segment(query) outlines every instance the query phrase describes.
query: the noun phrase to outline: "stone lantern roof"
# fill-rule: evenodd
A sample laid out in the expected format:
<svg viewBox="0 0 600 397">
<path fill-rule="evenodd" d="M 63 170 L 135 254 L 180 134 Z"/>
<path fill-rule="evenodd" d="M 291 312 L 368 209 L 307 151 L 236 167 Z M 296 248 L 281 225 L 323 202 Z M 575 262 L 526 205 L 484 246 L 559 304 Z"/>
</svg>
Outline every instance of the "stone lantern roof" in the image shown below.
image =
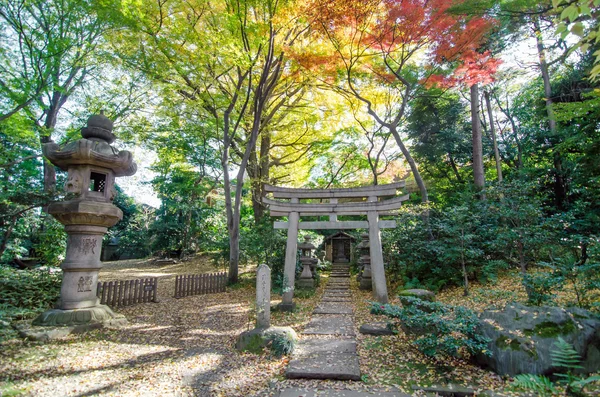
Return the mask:
<svg viewBox="0 0 600 397">
<path fill-rule="evenodd" d="M 119 151 L 110 145 L 116 138 L 112 132 L 113 126 L 113 122 L 102 114 L 98 115 L 92 115 L 87 122 L 87 126 L 81 129 L 82 139 L 67 144 L 61 149 L 59 145 L 53 142 L 44 145 L 43 150 L 44 155 L 55 165 L 61 169 L 67 171 L 70 166 L 79 165 L 91 165 L 109 169 L 114 172 L 114 176 L 118 177 L 123 176 L 129 176 L 135 174 L 137 167 L 130 152 L 126 151 Z"/>
<path fill-rule="evenodd" d="M 361 242 L 356 246 L 360 249 L 370 249 L 369 234 L 365 233 L 361 235 Z"/>
<path fill-rule="evenodd" d="M 307 235 L 304 238 L 304 242 L 299 244 L 298 245 L 298 249 L 305 250 L 312 250 L 316 248 L 311 242 L 311 237 Z"/>
</svg>

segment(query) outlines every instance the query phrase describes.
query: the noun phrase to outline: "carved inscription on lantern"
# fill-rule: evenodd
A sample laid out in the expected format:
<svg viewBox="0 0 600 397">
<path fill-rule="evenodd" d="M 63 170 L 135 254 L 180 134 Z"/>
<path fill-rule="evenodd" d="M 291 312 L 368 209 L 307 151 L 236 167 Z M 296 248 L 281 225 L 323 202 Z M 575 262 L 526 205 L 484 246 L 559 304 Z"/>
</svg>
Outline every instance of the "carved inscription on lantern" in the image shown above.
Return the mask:
<svg viewBox="0 0 600 397">
<path fill-rule="evenodd" d="M 94 248 L 95 249 L 97 245 L 97 240 L 94 238 L 84 238 L 80 240 L 82 241 L 78 247 L 78 251 L 83 254 L 86 255 L 90 253 L 95 254 Z"/>
<path fill-rule="evenodd" d="M 78 282 L 78 291 L 76 292 L 89 292 L 92 290 L 93 278 L 92 276 L 87 276 L 85 277 L 81 276 Z"/>
</svg>

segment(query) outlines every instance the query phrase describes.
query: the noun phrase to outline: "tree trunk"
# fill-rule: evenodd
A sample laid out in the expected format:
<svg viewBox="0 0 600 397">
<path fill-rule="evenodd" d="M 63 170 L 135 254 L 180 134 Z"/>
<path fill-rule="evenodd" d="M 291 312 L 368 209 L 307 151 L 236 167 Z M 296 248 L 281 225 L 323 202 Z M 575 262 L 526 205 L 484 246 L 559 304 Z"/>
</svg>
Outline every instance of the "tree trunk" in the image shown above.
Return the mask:
<svg viewBox="0 0 600 397">
<path fill-rule="evenodd" d="M 52 142 L 52 134 L 57 122 L 58 111 L 59 111 L 62 103 L 66 100 L 59 91 L 54 91 L 49 107 L 46 111 L 46 115 L 40 138 L 41 147 L 46 143 Z M 48 193 L 54 193 L 56 190 L 56 171 L 54 165 L 44 158 L 43 164 L 44 164 L 43 170 L 44 186 L 44 191 Z"/>
<path fill-rule="evenodd" d="M 541 29 L 539 24 L 539 20 L 534 19 L 533 23 L 541 72 L 544 86 L 545 101 L 545 105 L 550 131 L 550 140 L 553 147 L 554 181 L 555 201 L 556 207 L 563 210 L 566 199 L 566 187 L 563 174 L 561 153 L 555 147 L 559 139 L 557 132 L 557 127 L 555 117 L 553 110 L 553 105 L 552 92 L 545 46 L 543 40 Z"/>
<path fill-rule="evenodd" d="M 259 155 L 258 157 L 255 149 L 252 154 L 249 161 L 248 172 L 252 180 L 251 186 L 252 192 L 252 201 L 255 224 L 259 224 L 264 217 L 266 206 L 262 203 L 262 199 L 265 197 L 264 184 L 269 182 L 270 165 L 271 136 L 269 132 L 263 129 L 260 134 L 260 146 Z"/>
<path fill-rule="evenodd" d="M 7 247 L 7 243 L 13 231 L 15 223 L 16 223 L 16 217 L 12 217 L 10 221 L 10 223 L 7 229 L 4 234 L 2 242 L 0 246 L 0 259 Z"/>
<path fill-rule="evenodd" d="M 461 229 L 461 261 L 462 269 L 464 280 L 464 288 L 463 295 L 468 297 L 469 293 L 469 287 L 468 278 L 465 261 L 464 254 L 464 229 Z"/>
<path fill-rule="evenodd" d="M 479 93 L 478 84 L 473 84 L 470 89 L 471 93 L 471 112 L 472 128 L 473 166 L 474 182 L 475 186 L 478 191 L 483 190 L 485 186 L 485 182 L 483 160 L 482 135 L 482 131 L 479 114 Z M 484 195 L 480 195 L 480 199 L 484 199 Z"/>
<path fill-rule="evenodd" d="M 484 96 L 486 104 L 487 109 L 490 128 L 490 132 L 492 139 L 494 152 L 494 156 L 496 165 L 498 182 L 503 182 L 502 167 L 497 142 L 495 131 L 494 122 L 491 104 L 489 95 L 489 91 L 484 91 Z"/>
<path fill-rule="evenodd" d="M 448 152 L 449 161 L 455 176 L 457 180 L 457 182 L 462 183 L 463 183 L 463 181 L 462 177 L 461 177 L 458 169 L 456 163 L 453 158 L 452 153 Z"/>
<path fill-rule="evenodd" d="M 420 190 L 422 203 L 428 202 L 428 194 L 427 189 L 423 180 L 421 176 L 416 163 L 403 143 L 397 130 L 397 126 L 393 125 L 389 127 L 399 147 L 410 167 L 416 182 Z"/>
</svg>

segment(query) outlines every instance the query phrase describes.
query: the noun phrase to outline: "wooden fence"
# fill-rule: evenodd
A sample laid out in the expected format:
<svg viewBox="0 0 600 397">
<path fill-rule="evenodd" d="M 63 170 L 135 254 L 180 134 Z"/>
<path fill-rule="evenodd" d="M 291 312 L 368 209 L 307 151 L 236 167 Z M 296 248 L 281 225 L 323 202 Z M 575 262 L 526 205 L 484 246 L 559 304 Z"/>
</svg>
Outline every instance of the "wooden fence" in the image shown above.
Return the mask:
<svg viewBox="0 0 600 397">
<path fill-rule="evenodd" d="M 192 275 L 182 275 L 176 276 L 175 287 L 175 298 L 182 298 L 187 296 L 196 295 L 216 293 L 225 291 L 228 276 L 226 272 L 219 273 L 202 274 Z"/>
<path fill-rule="evenodd" d="M 139 303 L 154 302 L 158 302 L 157 297 L 157 278 L 144 278 L 146 279 L 126 280 L 103 282 L 99 282 L 97 286 L 97 295 L 100 299 L 100 303 L 113 307 L 120 307 L 133 305 Z"/>
</svg>

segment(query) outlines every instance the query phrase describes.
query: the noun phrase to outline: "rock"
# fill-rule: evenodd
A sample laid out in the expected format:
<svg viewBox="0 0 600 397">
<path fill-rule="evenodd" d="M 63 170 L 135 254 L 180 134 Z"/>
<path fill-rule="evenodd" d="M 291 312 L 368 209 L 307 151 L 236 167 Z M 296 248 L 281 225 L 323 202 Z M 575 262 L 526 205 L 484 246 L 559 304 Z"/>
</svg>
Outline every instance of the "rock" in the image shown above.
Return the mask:
<svg viewBox="0 0 600 397">
<path fill-rule="evenodd" d="M 387 327 L 387 323 L 384 322 L 380 323 L 362 324 L 358 331 L 363 334 L 382 336 L 393 335 L 396 333 Z"/>
<path fill-rule="evenodd" d="M 288 338 L 296 343 L 298 339 L 295 331 L 289 327 L 270 327 L 268 328 L 256 328 L 252 330 L 243 332 L 238 338 L 236 345 L 236 349 L 240 351 L 249 351 L 253 353 L 260 353 L 263 349 L 266 346 L 270 343 L 272 339 L 278 336 Z"/>
<path fill-rule="evenodd" d="M 427 393 L 435 393 L 436 396 L 453 397 L 467 397 L 475 395 L 475 390 L 470 388 L 450 384 L 446 386 L 441 386 L 435 385 L 426 387 L 416 386 L 412 386 L 412 389 L 416 391 L 421 391 Z"/>
<path fill-rule="evenodd" d="M 399 292 L 398 296 L 402 304 L 406 306 L 410 304 L 404 297 L 414 297 L 423 300 L 431 302 L 435 302 L 435 294 L 429 290 L 421 289 L 407 289 Z"/>
<path fill-rule="evenodd" d="M 483 334 L 491 340 L 488 346 L 492 357 L 481 355 L 477 357 L 478 363 L 490 368 L 499 374 L 512 376 L 523 373 L 540 374 L 548 374 L 552 372 L 551 351 L 555 350 L 555 343 L 560 336 L 568 343 L 572 345 L 582 358 L 583 373 L 597 372 L 600 368 L 600 318 L 585 310 L 576 308 L 565 309 L 556 307 L 530 307 L 519 304 L 512 304 L 501 310 L 486 310 L 480 316 Z"/>
</svg>

